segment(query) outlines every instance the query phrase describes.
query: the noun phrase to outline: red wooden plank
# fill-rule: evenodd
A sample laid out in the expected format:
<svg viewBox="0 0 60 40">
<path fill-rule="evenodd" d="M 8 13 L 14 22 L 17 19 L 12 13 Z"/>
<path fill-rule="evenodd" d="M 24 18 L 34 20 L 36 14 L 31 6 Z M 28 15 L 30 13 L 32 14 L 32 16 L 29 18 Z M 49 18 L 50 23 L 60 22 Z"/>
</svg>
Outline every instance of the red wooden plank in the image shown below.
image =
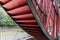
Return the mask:
<svg viewBox="0 0 60 40">
<path fill-rule="evenodd" d="M 2 3 L 6 3 L 7 2 L 11 0 L 0 0 Z"/>
<path fill-rule="evenodd" d="M 26 24 L 20 24 L 20 26 L 29 26 L 27 27 L 31 26 L 34 27 L 38 27 L 38 25 Z"/>
<path fill-rule="evenodd" d="M 16 20 L 16 22 L 34 22 L 35 24 L 36 20 Z"/>
<path fill-rule="evenodd" d="M 22 15 L 12 16 L 12 18 L 17 19 L 26 18 L 30 18 L 34 16 L 31 14 L 24 14 L 26 15 Z"/>
<path fill-rule="evenodd" d="M 18 0 L 20 1 L 15 0 L 10 0 L 12 1 L 8 1 L 10 2 L 5 4 L 5 5 L 2 6 L 8 9 L 10 9 L 18 7 L 26 4 L 26 0 Z M 6 1 L 7 1 L 8 0 L 6 0 Z"/>
<path fill-rule="evenodd" d="M 21 7 L 8 11 L 9 14 L 16 15 L 14 14 L 18 15 L 17 14 L 25 13 L 31 10 L 30 9 L 27 5 L 22 7 Z"/>
</svg>

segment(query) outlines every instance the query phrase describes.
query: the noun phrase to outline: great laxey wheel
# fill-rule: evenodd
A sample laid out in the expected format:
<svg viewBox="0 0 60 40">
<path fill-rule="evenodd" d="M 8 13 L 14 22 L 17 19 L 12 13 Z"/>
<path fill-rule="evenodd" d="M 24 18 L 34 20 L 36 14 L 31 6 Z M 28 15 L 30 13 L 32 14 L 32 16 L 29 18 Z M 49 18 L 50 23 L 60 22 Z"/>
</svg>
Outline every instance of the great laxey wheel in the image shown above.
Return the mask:
<svg viewBox="0 0 60 40">
<path fill-rule="evenodd" d="M 58 12 L 58 7 L 59 9 L 58 5 L 57 0 L 0 0 L 1 3 L 3 8 L 4 8 L 14 21 L 20 26 L 22 27 L 20 28 L 22 28 L 28 33 L 36 38 L 38 39 L 36 40 L 59 40 L 60 30 L 59 31 L 60 25 L 60 18 Z"/>
</svg>

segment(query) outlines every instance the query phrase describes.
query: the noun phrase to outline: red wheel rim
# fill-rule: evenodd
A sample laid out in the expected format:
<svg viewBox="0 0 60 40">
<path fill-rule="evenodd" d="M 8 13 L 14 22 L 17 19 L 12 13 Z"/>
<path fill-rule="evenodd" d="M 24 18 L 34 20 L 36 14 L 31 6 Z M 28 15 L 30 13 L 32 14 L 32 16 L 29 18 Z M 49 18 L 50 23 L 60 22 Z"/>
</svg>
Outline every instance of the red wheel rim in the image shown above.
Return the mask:
<svg viewBox="0 0 60 40">
<path fill-rule="evenodd" d="M 13 6 L 13 8 L 11 9 L 11 7 L 10 7 L 11 5 L 10 4 L 12 3 L 10 2 L 10 4 L 7 4 L 7 5 L 10 5 L 10 6 L 6 6 L 6 7 L 4 6 L 5 8 L 7 7 L 8 10 L 12 10 L 13 12 L 10 11 L 8 12 L 12 18 L 14 19 L 15 22 L 17 22 L 22 28 L 29 32 L 31 34 L 37 37 L 40 37 L 41 39 L 43 39 L 43 36 L 42 37 L 40 37 L 41 36 L 40 33 L 42 34 L 41 32 L 43 31 L 46 35 L 47 35 L 47 38 L 53 39 L 52 38 L 55 39 L 56 38 L 59 32 L 59 29 L 60 28 L 59 25 L 60 23 L 59 23 L 60 22 L 59 20 L 60 20 L 59 18 L 60 18 L 57 13 L 58 12 L 58 6 L 57 6 L 57 3 L 56 0 L 54 0 L 55 4 L 54 6 L 55 6 L 55 8 L 53 6 L 51 2 L 51 0 L 48 1 L 48 0 L 39 0 L 37 1 L 37 0 L 32 0 L 32 1 L 31 0 L 27 0 L 27 2 L 26 2 L 26 0 L 22 0 L 22 2 L 19 2 L 17 1 L 18 3 L 17 4 Z M 31 4 L 33 2 L 34 7 L 36 10 L 37 11 L 37 15 L 34 15 L 34 11 L 32 11 L 33 8 L 32 7 L 29 7 L 32 8 L 30 12 L 30 10 L 27 4 L 27 2 L 28 2 L 28 4 L 30 3 L 28 1 L 30 1 Z M 19 9 L 14 11 L 12 9 L 14 9 L 15 7 L 19 6 L 18 4 L 21 4 L 21 6 L 23 5 L 26 5 L 26 6 L 18 8 Z M 44 27 L 43 28 L 41 27 L 39 28 L 39 26 L 41 26 L 40 24 L 43 24 Z M 12 1 L 13 2 L 13 5 L 16 2 Z M 42 31 L 40 32 L 40 28 L 41 28 Z M 39 20 L 37 20 L 37 16 L 38 16 L 38 18 Z M 48 26 L 53 26 L 53 27 L 48 27 Z M 35 34 L 38 34 L 38 36 L 36 36 Z M 39 32 L 37 31 L 36 30 L 39 30 Z M 32 4 L 30 5 L 29 6 L 31 6 Z M 39 25 L 36 24 L 38 23 Z M 24 9 L 26 9 L 25 11 Z M 18 11 L 17 13 L 16 11 Z M 31 13 L 31 11 L 33 12 Z M 50 11 L 52 11 L 51 13 Z M 19 11 L 20 13 L 18 13 Z M 46 32 L 46 30 L 48 31 Z M 17 10 L 20 10 L 20 11 Z M 45 33 L 44 30 L 45 30 Z M 35 33 L 35 34 L 32 34 Z M 38 2 L 38 1 L 40 1 Z M 42 3 L 40 4 L 40 3 Z M 18 5 L 16 6 L 16 5 Z M 32 14 L 33 13 L 33 15 Z M 34 18 L 34 17 L 36 17 Z M 52 20 L 50 21 L 50 20 Z M 36 22 L 36 21 L 38 21 Z M 53 21 L 51 22 L 51 21 Z M 34 30 L 32 31 L 32 30 Z M 48 35 L 48 34 L 50 34 Z M 35 2 L 34 2 L 35 1 Z M 36 2 L 36 3 L 35 3 Z M 52 8 L 51 8 L 52 7 Z M 28 12 L 27 12 L 28 11 Z M 25 13 L 24 13 L 25 12 Z M 12 15 L 12 16 L 11 15 Z M 33 15 L 34 15 L 34 16 Z M 36 20 L 35 20 L 36 19 Z M 58 21 L 57 20 L 58 20 Z M 57 27 L 56 27 L 57 26 Z M 35 31 L 34 31 L 35 30 Z M 44 38 L 45 38 L 45 37 Z"/>
<path fill-rule="evenodd" d="M 51 1 L 51 0 L 39 0 L 37 1 L 37 0 L 32 0 L 31 2 L 33 2 L 33 4 L 37 12 L 35 15 L 35 17 L 37 15 L 41 22 L 44 25 L 44 27 L 52 38 L 53 37 L 53 38 L 57 38 L 57 35 L 60 32 L 58 31 L 59 29 L 58 29 L 59 27 L 58 25 L 59 25 L 59 22 L 57 20 L 59 20 L 59 16 L 58 16 L 58 5 L 56 0 Z M 30 6 L 30 8 L 33 8 Z M 32 12 L 35 13 L 32 11 Z M 53 3 L 54 2 L 54 4 Z M 39 11 L 39 10 L 41 10 Z M 28 3 L 29 4 L 29 3 Z M 32 10 L 32 9 L 31 10 Z M 33 15 L 34 15 L 34 14 Z M 58 22 L 58 23 L 57 22 Z M 40 26 L 41 26 L 41 25 Z"/>
</svg>

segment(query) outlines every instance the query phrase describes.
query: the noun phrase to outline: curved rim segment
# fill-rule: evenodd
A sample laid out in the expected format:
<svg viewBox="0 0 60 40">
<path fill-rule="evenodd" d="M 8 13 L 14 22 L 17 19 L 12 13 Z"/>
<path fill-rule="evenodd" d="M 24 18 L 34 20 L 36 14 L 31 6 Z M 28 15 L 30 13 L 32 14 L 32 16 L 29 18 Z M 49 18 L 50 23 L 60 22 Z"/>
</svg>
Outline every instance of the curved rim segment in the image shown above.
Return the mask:
<svg viewBox="0 0 60 40">
<path fill-rule="evenodd" d="M 40 20 L 37 12 L 33 4 L 32 0 L 27 0 L 27 2 L 32 12 L 32 13 L 34 16 L 38 24 L 43 32 L 49 40 L 54 40 L 54 38 L 49 35 L 49 34 L 43 25 Z"/>
</svg>

